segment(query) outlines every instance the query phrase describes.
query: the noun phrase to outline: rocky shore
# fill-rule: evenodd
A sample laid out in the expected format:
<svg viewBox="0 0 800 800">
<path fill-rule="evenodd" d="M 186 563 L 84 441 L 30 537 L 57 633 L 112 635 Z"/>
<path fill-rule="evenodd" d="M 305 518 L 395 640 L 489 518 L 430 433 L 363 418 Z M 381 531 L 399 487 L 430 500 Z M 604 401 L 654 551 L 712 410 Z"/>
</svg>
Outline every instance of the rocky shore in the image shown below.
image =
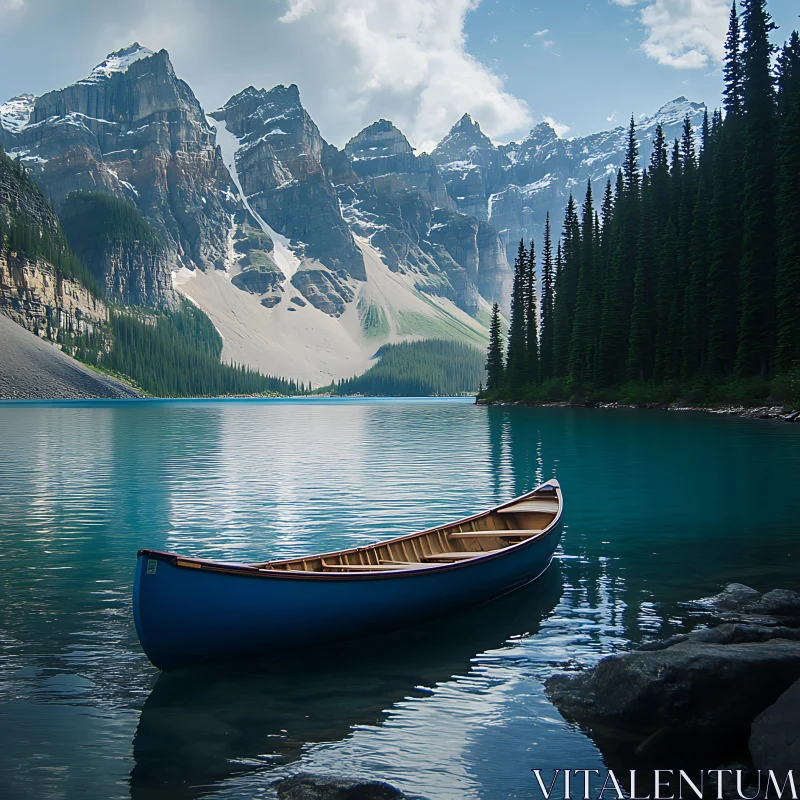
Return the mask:
<svg viewBox="0 0 800 800">
<path fill-rule="evenodd" d="M 571 407 L 609 409 L 652 409 L 674 411 L 699 411 L 731 416 L 736 416 L 752 419 L 765 419 L 782 420 L 788 422 L 800 421 L 800 409 L 787 411 L 784 406 L 770 406 L 750 407 L 738 405 L 708 406 L 699 406 L 682 403 L 657 403 L 635 404 L 588 402 L 576 403 L 567 401 L 548 403 L 517 401 L 490 401 L 483 398 L 477 398 L 476 403 L 480 405 L 548 407 Z"/>
<path fill-rule="evenodd" d="M 727 768 L 747 770 L 748 782 L 755 790 L 759 770 L 784 774 L 800 764 L 800 593 L 779 589 L 762 594 L 742 584 L 730 584 L 721 594 L 686 605 L 685 632 L 664 640 L 646 642 L 636 650 L 609 656 L 592 668 L 572 676 L 558 675 L 547 680 L 546 689 L 554 704 L 566 719 L 579 725 L 597 744 L 608 767 L 623 775 L 632 769 L 706 769 Z"/>
</svg>

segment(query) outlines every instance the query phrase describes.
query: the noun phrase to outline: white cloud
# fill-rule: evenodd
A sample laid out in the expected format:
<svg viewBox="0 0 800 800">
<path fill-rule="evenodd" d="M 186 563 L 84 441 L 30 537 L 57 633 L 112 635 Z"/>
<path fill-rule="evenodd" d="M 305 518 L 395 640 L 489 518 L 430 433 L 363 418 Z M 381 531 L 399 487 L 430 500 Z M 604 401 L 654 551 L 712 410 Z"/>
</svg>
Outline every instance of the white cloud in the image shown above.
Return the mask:
<svg viewBox="0 0 800 800">
<path fill-rule="evenodd" d="M 419 149 L 429 150 L 466 110 L 477 119 L 491 138 L 502 138 L 530 125 L 531 116 L 525 103 L 504 90 L 503 79 L 467 52 L 464 25 L 467 14 L 477 7 L 479 0 L 290 0 L 286 13 L 280 19 L 289 26 L 301 29 L 308 51 L 325 50 L 330 67 L 319 75 L 319 81 L 329 81 L 326 93 L 314 92 L 329 108 L 322 111 L 348 116 L 354 129 L 381 116 L 390 117 Z"/>
<path fill-rule="evenodd" d="M 549 33 L 549 29 L 543 29 L 535 32 L 534 36 L 543 36 Z"/>
<path fill-rule="evenodd" d="M 24 0 L 0 0 L 0 16 L 4 16 L 6 14 L 17 10 L 23 7 L 24 3 Z"/>
<path fill-rule="evenodd" d="M 649 57 L 663 64 L 677 68 L 704 68 L 721 61 L 724 54 L 724 43 L 730 7 L 729 0 L 656 0 L 646 3 L 640 12 L 640 20 L 648 35 L 640 47 Z M 641 0 L 612 0 L 615 4 L 628 7 L 641 4 Z"/>
<path fill-rule="evenodd" d="M 554 130 L 558 137 L 564 137 L 570 130 L 570 126 L 557 121 L 551 116 L 544 116 L 543 121 L 549 124 Z"/>
</svg>

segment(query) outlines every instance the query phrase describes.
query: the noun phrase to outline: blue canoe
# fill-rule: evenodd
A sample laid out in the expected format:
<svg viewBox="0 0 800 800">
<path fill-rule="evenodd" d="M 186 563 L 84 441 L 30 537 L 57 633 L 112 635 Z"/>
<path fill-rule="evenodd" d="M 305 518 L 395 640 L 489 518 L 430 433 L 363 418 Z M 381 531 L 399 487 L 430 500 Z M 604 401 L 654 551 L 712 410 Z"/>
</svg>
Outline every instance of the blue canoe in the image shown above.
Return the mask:
<svg viewBox="0 0 800 800">
<path fill-rule="evenodd" d="M 525 586 L 541 575 L 549 566 L 561 534 L 563 502 L 559 483 L 552 479 L 527 494 L 482 513 L 424 531 L 367 546 L 320 555 L 251 564 L 220 562 L 149 550 L 139 550 L 133 600 L 135 625 L 144 651 L 155 667 L 168 671 L 204 663 L 315 647 L 392 631 L 481 604 Z"/>
</svg>

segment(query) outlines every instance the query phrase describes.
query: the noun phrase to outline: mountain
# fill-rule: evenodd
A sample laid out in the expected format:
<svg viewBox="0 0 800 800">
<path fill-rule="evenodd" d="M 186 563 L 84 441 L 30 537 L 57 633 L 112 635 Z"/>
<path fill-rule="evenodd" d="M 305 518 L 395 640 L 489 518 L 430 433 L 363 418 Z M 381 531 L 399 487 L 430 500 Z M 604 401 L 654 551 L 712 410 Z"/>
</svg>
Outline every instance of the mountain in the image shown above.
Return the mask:
<svg viewBox="0 0 800 800">
<path fill-rule="evenodd" d="M 230 215 L 242 209 L 233 196 L 230 178 L 216 147 L 214 135 L 192 90 L 175 73 L 166 50 L 155 52 L 136 44 L 110 54 L 83 80 L 35 98 L 30 95 L 19 96 L 0 107 L 0 142 L 12 158 L 19 158 L 59 210 L 69 194 L 77 190 L 102 191 L 136 205 L 157 231 L 165 246 L 165 257 L 153 263 L 148 290 L 142 296 L 116 298 L 144 305 L 174 302 L 171 272 L 182 268 L 207 270 L 222 266 L 229 246 Z"/>
<path fill-rule="evenodd" d="M 177 76 L 165 49 L 155 52 L 136 43 L 108 55 L 84 80 L 40 96 L 21 95 L 0 106 L 0 143 L 42 188 L 61 218 L 59 229 L 88 269 L 86 280 L 116 306 L 178 308 L 182 294 L 207 313 L 223 340 L 222 358 L 263 372 L 319 385 L 365 371 L 382 345 L 425 338 L 453 339 L 481 345 L 486 341 L 490 305 L 496 301 L 508 313 L 516 241 L 537 231 L 548 209 L 559 221 L 568 192 L 589 179 L 600 182 L 622 162 L 624 127 L 581 139 L 561 140 L 548 124 L 539 125 L 522 142 L 496 146 L 466 114 L 431 154 L 418 154 L 392 121 L 381 119 L 358 132 L 341 150 L 325 141 L 293 85 L 262 89 L 250 86 L 230 98 L 221 108 L 206 114 L 189 86 Z M 695 120 L 704 108 L 680 98 L 640 126 L 645 151 L 657 119 L 665 123 L 668 137 L 676 133 L 687 110 Z"/>
<path fill-rule="evenodd" d="M 627 125 L 583 137 L 562 140 L 548 123 L 539 123 L 523 141 L 496 146 L 481 130 L 478 123 L 465 114 L 431 153 L 457 210 L 489 222 L 498 230 L 510 260 L 514 257 L 520 238 L 541 238 L 546 214 L 550 213 L 555 229 L 559 231 L 569 193 L 581 198 L 590 179 L 597 197 L 603 190 L 604 184 L 622 165 L 626 148 Z M 696 129 L 701 125 L 706 106 L 680 97 L 663 106 L 652 116 L 637 121 L 637 135 L 643 164 L 649 159 L 655 127 L 660 123 L 669 142 L 680 135 L 684 119 L 687 115 Z"/>
<path fill-rule="evenodd" d="M 460 308 L 475 316 L 489 303 L 496 301 L 507 311 L 512 275 L 497 233 L 486 223 L 457 211 L 433 159 L 427 153 L 417 156 L 404 135 L 388 120 L 380 120 L 364 129 L 347 143 L 344 149 L 357 180 L 349 176 L 337 186 L 345 218 L 356 233 L 369 241 L 393 271 L 411 275 L 420 291 L 449 298 Z"/>
</svg>

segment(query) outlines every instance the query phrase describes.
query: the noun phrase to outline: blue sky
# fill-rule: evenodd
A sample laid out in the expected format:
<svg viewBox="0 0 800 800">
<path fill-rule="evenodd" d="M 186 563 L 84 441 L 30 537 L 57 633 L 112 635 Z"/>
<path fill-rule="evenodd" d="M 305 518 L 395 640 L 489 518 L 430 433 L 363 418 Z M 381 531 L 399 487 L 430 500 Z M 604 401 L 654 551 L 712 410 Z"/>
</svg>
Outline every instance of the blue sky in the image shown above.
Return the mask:
<svg viewBox="0 0 800 800">
<path fill-rule="evenodd" d="M 613 116 L 613 124 L 625 123 L 631 115 L 650 114 L 664 103 L 679 96 L 714 107 L 721 101 L 722 76 L 719 64 L 711 58 L 704 67 L 682 68 L 660 62 L 641 49 L 649 34 L 639 17 L 646 3 L 623 5 L 605 0 L 559 0 L 555 2 L 508 2 L 504 0 L 486 0 L 466 18 L 467 50 L 504 77 L 506 90 L 526 101 L 534 117 L 550 116 L 570 129 L 566 135 L 582 135 L 605 129 Z M 784 42 L 792 29 L 800 27 L 800 5 L 794 0 L 769 0 L 769 9 L 780 29 L 774 35 L 775 42 Z M 701 13 L 705 2 L 684 3 Z M 730 9 L 727 0 L 723 0 L 724 9 Z"/>
<path fill-rule="evenodd" d="M 108 53 L 136 41 L 154 50 L 167 49 L 178 74 L 191 85 L 205 109 L 215 109 L 244 87 L 297 83 L 304 103 L 327 140 L 340 147 L 363 127 L 382 117 L 394 121 L 416 147 L 430 150 L 464 112 L 469 112 L 496 142 L 519 138 L 544 118 L 552 118 L 563 135 L 583 135 L 624 123 L 631 115 L 649 114 L 679 95 L 717 105 L 722 85 L 719 64 L 727 22 L 729 0 L 367 0 L 69 0 L 0 0 L 0 101 L 27 91 L 37 95 L 83 78 Z M 775 40 L 781 42 L 798 23 L 798 0 L 769 0 L 769 8 L 780 27 Z"/>
</svg>

